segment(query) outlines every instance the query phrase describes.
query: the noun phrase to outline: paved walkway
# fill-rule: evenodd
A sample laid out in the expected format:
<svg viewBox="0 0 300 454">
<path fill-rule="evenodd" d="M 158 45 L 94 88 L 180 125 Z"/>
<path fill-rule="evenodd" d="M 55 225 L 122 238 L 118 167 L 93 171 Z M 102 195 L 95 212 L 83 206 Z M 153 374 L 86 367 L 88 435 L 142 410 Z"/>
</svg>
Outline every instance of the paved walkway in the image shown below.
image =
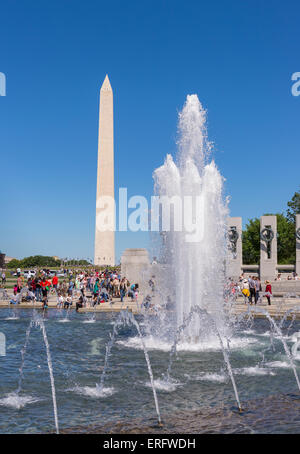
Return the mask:
<svg viewBox="0 0 300 454">
<path fill-rule="evenodd" d="M 254 305 L 250 306 L 251 315 L 256 318 L 265 318 L 265 315 L 257 312 L 255 308 L 259 309 L 260 308 L 268 311 L 272 318 L 281 318 L 289 311 L 287 319 L 292 319 L 293 317 L 298 320 L 300 320 L 300 298 L 291 298 L 287 299 L 279 298 L 272 298 L 271 302 L 271 306 L 268 306 L 266 300 L 256 306 Z M 124 298 L 123 304 L 121 303 L 120 298 L 114 298 L 112 302 L 102 303 L 93 307 L 87 306 L 79 309 L 80 313 L 89 312 L 116 312 L 127 308 L 135 314 L 139 313 L 143 298 L 140 294 L 137 302 L 131 300 L 131 298 Z M 0 309 L 9 307 L 12 308 L 42 308 L 42 303 L 38 302 L 34 303 L 28 302 L 23 302 L 17 305 L 10 304 L 6 301 L 0 300 Z M 237 300 L 230 308 L 231 313 L 237 315 L 241 315 L 249 310 L 249 306 L 245 304 L 243 298 L 238 298 Z M 56 295 L 51 294 L 49 298 L 48 305 L 49 309 L 57 307 Z M 70 309 L 75 309 L 78 298 L 75 296 L 73 304 Z M 10 297 L 12 293 L 8 292 Z M 88 300 L 92 300 L 89 297 Z"/>
<path fill-rule="evenodd" d="M 243 298 L 238 298 L 236 302 L 232 306 L 231 310 L 233 314 L 238 315 L 245 313 L 250 310 L 252 315 L 256 318 L 265 318 L 265 315 L 257 312 L 256 311 L 260 309 L 267 311 L 271 316 L 271 317 L 276 319 L 281 318 L 288 312 L 287 319 L 296 318 L 294 319 L 300 320 L 300 298 L 291 298 L 287 299 L 279 298 L 271 298 L 271 306 L 268 305 L 266 301 L 262 303 L 255 305 L 248 305 L 244 303 Z"/>
</svg>

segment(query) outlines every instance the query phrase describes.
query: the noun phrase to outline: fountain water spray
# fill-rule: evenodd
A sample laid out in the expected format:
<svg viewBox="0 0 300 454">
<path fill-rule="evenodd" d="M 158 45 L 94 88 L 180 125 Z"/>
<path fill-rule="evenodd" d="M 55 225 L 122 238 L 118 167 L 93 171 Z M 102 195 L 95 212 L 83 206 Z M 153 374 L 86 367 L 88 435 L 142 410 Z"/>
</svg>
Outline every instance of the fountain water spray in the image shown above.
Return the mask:
<svg viewBox="0 0 300 454">
<path fill-rule="evenodd" d="M 44 321 L 34 310 L 32 319 L 26 331 L 25 343 L 21 351 L 21 360 L 20 373 L 18 387 L 15 394 L 19 395 L 22 387 L 23 375 L 23 370 L 24 368 L 26 351 L 29 343 L 30 335 L 32 327 L 37 326 L 41 329 L 46 350 L 48 368 L 49 372 L 51 387 L 53 406 L 55 425 L 57 435 L 59 432 L 58 417 L 56 397 L 55 383 L 54 380 L 53 369 L 51 356 L 49 344 L 45 327 Z"/>
<path fill-rule="evenodd" d="M 184 321 L 177 331 L 173 345 L 170 352 L 169 365 L 167 371 L 167 378 L 169 381 L 171 371 L 172 363 L 172 359 L 176 352 L 176 347 L 180 339 L 180 335 L 189 324 L 192 319 L 194 314 L 199 315 L 201 321 L 203 318 L 200 316 L 207 316 L 210 320 L 211 324 L 214 329 L 219 341 L 222 351 L 225 363 L 231 380 L 235 396 L 239 411 L 242 411 L 242 409 L 235 380 L 232 369 L 227 349 L 224 344 L 223 340 L 216 324 L 213 318 L 207 311 L 202 309 L 195 305 L 191 310 L 189 315 Z M 227 343 L 229 343 L 228 338 L 227 339 Z"/>
<path fill-rule="evenodd" d="M 300 391 L 300 383 L 295 364 L 294 363 L 292 355 L 286 342 L 282 334 L 282 332 L 274 320 L 270 315 L 269 312 L 264 309 L 256 307 L 252 309 L 256 312 L 264 314 L 269 321 L 270 323 L 273 327 L 276 333 L 279 337 L 281 341 L 285 351 L 287 357 L 293 370 L 293 371 L 299 391 Z"/>
<path fill-rule="evenodd" d="M 111 355 L 111 350 L 115 342 L 116 336 L 117 336 L 119 327 L 123 325 L 124 323 L 124 318 L 125 316 L 124 311 L 121 310 L 114 324 L 112 334 L 110 335 L 110 339 L 107 344 L 106 347 L 106 351 L 104 365 L 100 380 L 100 387 L 103 388 L 105 378 L 109 363 L 108 364 L 110 353 Z"/>
<path fill-rule="evenodd" d="M 24 345 L 21 350 L 21 365 L 19 371 L 20 372 L 19 379 L 18 387 L 16 393 L 19 394 L 21 390 L 23 377 L 23 371 L 25 362 L 25 358 L 27 347 L 29 342 L 30 334 L 32 326 L 32 321 L 31 321 L 26 331 L 25 341 Z"/>
<path fill-rule="evenodd" d="M 44 341 L 46 349 L 47 356 L 47 360 L 49 372 L 51 385 L 52 397 L 53 403 L 54 417 L 56 429 L 56 433 L 59 434 L 58 416 L 57 409 L 56 394 L 54 378 L 53 373 L 53 369 L 49 345 L 46 331 L 44 321 L 41 319 L 37 321 L 37 322 L 40 327 L 42 331 Z"/>
<path fill-rule="evenodd" d="M 114 325 L 112 334 L 110 340 L 107 344 L 106 348 L 106 352 L 104 366 L 101 377 L 99 386 L 103 389 L 104 383 L 105 378 L 108 367 L 108 362 L 112 347 L 113 346 L 120 327 L 129 324 L 133 325 L 137 330 L 141 343 L 144 353 L 150 379 L 155 405 L 159 425 L 162 425 L 159 406 L 155 387 L 152 369 L 149 357 L 139 325 L 133 314 L 128 311 L 121 310 L 117 319 Z"/>
<path fill-rule="evenodd" d="M 175 212 L 174 207 L 174 228 L 164 232 L 164 243 L 161 248 L 163 261 L 166 265 L 163 294 L 169 294 L 176 307 L 175 311 L 177 328 L 182 325 L 184 319 L 190 312 L 193 306 L 196 305 L 212 314 L 220 332 L 228 329 L 225 319 L 224 309 L 225 265 L 228 251 L 226 241 L 228 208 L 227 203 L 223 198 L 223 179 L 213 161 L 207 164 L 211 146 L 207 139 L 206 122 L 206 113 L 196 95 L 189 95 L 183 109 L 179 116 L 179 152 L 175 163 L 171 155 L 167 155 L 164 165 L 154 171 L 155 193 L 161 198 L 166 197 L 181 200 L 183 204 L 182 214 L 183 226 L 182 230 L 176 229 Z M 206 338 L 212 334 L 216 336 L 209 327 L 200 327 L 198 321 L 190 324 L 183 334 L 188 340 Z M 191 197 L 193 202 L 186 205 L 187 197 Z"/>
<path fill-rule="evenodd" d="M 175 302 L 175 338 L 171 351 L 167 376 L 169 377 L 174 354 L 181 335 L 186 342 L 193 343 L 218 339 L 232 383 L 238 407 L 241 409 L 238 393 L 228 355 L 222 339 L 230 338 L 228 319 L 224 309 L 224 292 L 226 281 L 226 263 L 228 255 L 227 238 L 227 223 L 228 211 L 227 202 L 223 197 L 223 179 L 213 161 L 207 164 L 212 144 L 207 140 L 206 113 L 196 95 L 189 95 L 183 109 L 179 116 L 179 150 L 176 163 L 171 156 L 167 155 L 164 165 L 154 171 L 155 192 L 162 201 L 165 197 L 172 201 L 174 210 L 173 228 L 164 229 L 163 212 L 161 218 L 164 241 L 161 247 L 162 253 L 162 261 L 165 265 L 164 288 L 163 294 L 169 294 L 169 298 Z M 175 205 L 175 200 L 181 200 L 182 212 Z M 182 228 L 178 228 L 179 218 L 183 219 Z M 194 199 L 186 207 L 186 201 L 188 197 Z M 193 317 L 193 313 L 197 313 L 198 317 Z"/>
<path fill-rule="evenodd" d="M 160 413 L 157 396 L 154 381 L 152 369 L 147 349 L 146 348 L 139 324 L 135 318 L 132 313 L 128 313 L 130 322 L 136 327 L 138 334 L 140 338 L 144 353 L 147 365 L 152 389 L 153 393 L 158 420 L 159 425 L 162 425 Z"/>
</svg>

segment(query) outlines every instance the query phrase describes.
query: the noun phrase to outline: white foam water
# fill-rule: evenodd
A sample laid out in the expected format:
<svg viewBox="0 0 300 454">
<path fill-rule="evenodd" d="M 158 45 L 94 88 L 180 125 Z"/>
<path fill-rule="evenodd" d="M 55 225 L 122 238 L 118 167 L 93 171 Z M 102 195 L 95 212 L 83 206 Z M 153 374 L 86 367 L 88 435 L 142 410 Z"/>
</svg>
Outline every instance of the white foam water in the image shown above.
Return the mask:
<svg viewBox="0 0 300 454">
<path fill-rule="evenodd" d="M 35 397 L 28 395 L 20 395 L 20 394 L 16 392 L 11 392 L 13 393 L 10 393 L 6 396 L 0 399 L 0 406 L 2 406 L 14 408 L 19 410 L 20 409 L 26 406 L 26 405 L 35 403 L 41 400 Z"/>
<path fill-rule="evenodd" d="M 100 338 L 96 338 L 90 341 L 89 344 L 91 347 L 91 349 L 89 353 L 88 354 L 93 356 L 94 355 L 101 355 L 100 348 L 101 341 L 104 339 Z"/>
<path fill-rule="evenodd" d="M 189 380 L 196 381 L 205 381 L 217 383 L 227 383 L 229 379 L 229 378 L 226 374 L 222 373 L 202 373 L 200 374 L 193 375 L 185 374 L 185 375 Z"/>
<path fill-rule="evenodd" d="M 182 383 L 177 382 L 174 380 L 155 379 L 154 382 L 154 386 L 156 390 L 167 392 L 172 392 L 176 390 L 178 386 L 182 386 Z M 149 381 L 150 382 L 146 382 L 145 385 L 150 388 L 152 388 L 151 382 Z"/>
<path fill-rule="evenodd" d="M 268 362 L 265 364 L 267 367 L 274 368 L 292 368 L 291 364 L 289 362 L 285 361 L 270 361 L 272 362 Z"/>
<path fill-rule="evenodd" d="M 90 386 L 80 386 L 78 385 L 72 388 L 66 390 L 69 391 L 74 392 L 78 394 L 94 398 L 105 398 L 110 396 L 115 393 L 115 391 L 113 387 L 103 387 L 99 385 L 96 384 L 94 387 Z"/>
<path fill-rule="evenodd" d="M 220 351 L 221 348 L 219 340 L 212 337 L 210 341 L 203 341 L 196 343 L 190 343 L 186 341 L 180 342 L 177 344 L 176 349 L 178 351 L 196 352 L 207 351 Z M 145 336 L 144 340 L 147 350 L 158 350 L 166 352 L 170 352 L 171 346 L 172 348 L 172 343 L 152 336 Z M 249 346 L 260 343 L 257 339 L 253 338 L 244 338 L 235 338 L 231 339 L 230 346 L 231 350 L 236 350 L 246 348 L 244 347 Z M 142 349 L 139 338 L 137 337 L 131 337 L 125 340 L 120 340 L 116 342 L 125 347 L 140 350 Z"/>
<path fill-rule="evenodd" d="M 267 368 L 259 367 L 258 365 L 256 366 L 242 368 L 238 368 L 233 370 L 234 374 L 240 375 L 257 376 L 267 376 L 267 375 L 271 376 L 275 376 L 276 374 L 275 372 Z"/>
</svg>

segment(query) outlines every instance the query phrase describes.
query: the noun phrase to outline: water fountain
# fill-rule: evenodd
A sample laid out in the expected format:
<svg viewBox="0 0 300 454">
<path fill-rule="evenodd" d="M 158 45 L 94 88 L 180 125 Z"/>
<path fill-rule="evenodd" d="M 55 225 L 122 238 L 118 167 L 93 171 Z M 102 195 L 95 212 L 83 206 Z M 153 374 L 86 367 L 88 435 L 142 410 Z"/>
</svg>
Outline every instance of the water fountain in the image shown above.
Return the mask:
<svg viewBox="0 0 300 454">
<path fill-rule="evenodd" d="M 179 327 L 194 305 L 207 310 L 213 317 L 222 335 L 228 330 L 224 309 L 225 266 L 227 255 L 226 233 L 227 229 L 227 217 L 228 213 L 227 204 L 223 197 L 223 179 L 213 161 L 207 163 L 211 149 L 211 144 L 207 141 L 206 120 L 206 113 L 196 95 L 189 95 L 184 107 L 179 116 L 179 150 L 176 163 L 169 154 L 163 166 L 155 170 L 154 174 L 155 188 L 155 193 L 161 197 L 177 197 L 183 202 L 184 220 L 184 228 L 180 231 L 171 230 L 166 232 L 162 255 L 167 266 L 167 273 L 172 276 L 171 284 L 175 288 L 170 290 L 170 294 L 175 303 L 176 326 Z M 185 335 L 193 339 L 215 335 L 198 323 L 191 323 Z M 200 224 L 191 242 L 190 232 L 186 227 L 186 221 L 196 217 Z M 194 205 L 186 203 L 187 197 L 191 197 Z"/>
<path fill-rule="evenodd" d="M 175 339 L 171 352 L 172 357 L 180 338 L 189 343 L 199 343 L 217 338 L 221 346 L 227 368 L 232 381 L 238 407 L 241 408 L 234 378 L 225 344 L 230 332 L 229 325 L 224 308 L 225 267 L 228 249 L 226 240 L 228 208 L 223 196 L 223 179 L 213 161 L 208 163 L 211 146 L 207 139 L 206 122 L 206 113 L 196 95 L 189 95 L 179 117 L 179 150 L 176 162 L 168 154 L 163 166 L 154 171 L 155 193 L 162 199 L 166 197 L 181 200 L 183 215 L 183 229 L 177 228 L 178 216 L 173 222 L 174 228 L 164 232 L 164 241 L 161 246 L 163 259 L 168 275 L 172 275 L 171 286 L 167 274 L 163 280 L 165 288 L 160 293 L 169 294 L 169 298 L 174 301 Z M 191 239 L 191 224 L 194 224 L 194 233 Z M 171 359 L 167 375 L 170 375 Z M 197 317 L 192 317 L 193 312 L 197 313 Z M 186 227 L 189 219 L 190 225 Z M 191 202 L 187 203 L 189 197 Z"/>
<path fill-rule="evenodd" d="M 206 113 L 196 95 L 190 95 L 179 117 L 179 152 L 175 161 L 169 154 L 163 165 L 154 171 L 155 193 L 161 197 L 176 197 L 188 203 L 182 210 L 188 219 L 183 230 L 164 230 L 157 255 L 160 259 L 156 267 L 155 289 L 150 287 L 148 306 L 138 307 L 136 317 L 121 305 L 120 313 L 115 316 L 111 332 L 111 318 L 104 313 L 96 317 L 95 311 L 89 316 L 75 313 L 70 318 L 70 306 L 66 312 L 51 309 L 56 315 L 46 326 L 55 330 L 55 341 L 51 346 L 60 356 L 54 365 L 56 385 L 61 392 L 59 399 L 60 424 L 67 424 L 74 408 L 74 428 L 78 422 L 78 413 L 82 426 L 92 424 L 100 413 L 99 421 L 112 417 L 113 407 L 118 421 L 121 414 L 131 420 L 137 409 L 147 419 L 153 418 L 154 409 L 160 426 L 162 414 L 165 428 L 170 417 L 184 407 L 186 413 L 180 419 L 188 421 L 184 430 L 190 430 L 195 409 L 210 407 L 214 411 L 220 403 L 228 406 L 235 401 L 233 413 L 239 417 L 238 425 L 243 420 L 243 430 L 253 432 L 254 422 L 248 423 L 249 412 L 235 412 L 237 406 L 239 410 L 249 408 L 249 401 L 258 395 L 261 400 L 262 387 L 267 394 L 274 383 L 274 395 L 288 383 L 288 390 L 294 393 L 295 385 L 300 389 L 298 374 L 299 348 L 299 333 L 289 334 L 299 328 L 293 312 L 300 307 L 289 308 L 278 324 L 264 308 L 248 306 L 248 310 L 241 314 L 234 314 L 234 302 L 226 292 L 226 267 L 228 250 L 227 227 L 228 204 L 223 195 L 223 179 L 213 161 L 209 162 L 211 149 L 206 130 Z M 21 352 L 21 364 L 16 397 L 21 399 L 25 359 L 32 328 L 37 325 L 41 330 L 46 349 L 56 433 L 59 431 L 53 367 L 44 319 L 34 311 L 25 336 L 25 342 Z M 61 367 L 63 375 L 68 375 L 75 385 L 70 390 L 63 379 L 57 379 Z M 200 227 L 192 238 L 191 225 L 200 218 Z M 62 312 L 67 316 L 61 320 L 70 322 L 66 326 L 55 322 Z M 229 431 L 237 422 L 230 413 Z M 199 427 L 205 419 L 205 411 L 203 418 L 195 418 Z M 146 281 L 153 276 L 150 269 L 150 277 L 146 273 L 142 280 Z M 266 318 L 262 321 L 254 318 L 260 313 Z M 14 322 L 8 322 L 8 329 L 12 333 Z M 92 345 L 92 353 L 86 351 L 86 344 Z M 289 318 L 293 318 L 286 330 L 285 323 Z M 259 412 L 260 402 L 252 413 Z M 64 391 L 72 392 L 64 399 Z M 266 330 L 265 324 L 270 324 L 270 332 Z M 134 355 L 131 348 L 141 351 Z M 5 399 L 0 399 L 0 405 L 5 405 Z M 107 374 L 111 365 L 113 374 Z M 104 341 L 101 346 L 100 331 Z M 99 366 L 103 370 L 99 378 Z M 294 344 L 290 352 L 290 343 Z M 300 430 L 296 420 L 296 429 Z M 231 382 L 232 388 L 226 385 Z"/>
</svg>

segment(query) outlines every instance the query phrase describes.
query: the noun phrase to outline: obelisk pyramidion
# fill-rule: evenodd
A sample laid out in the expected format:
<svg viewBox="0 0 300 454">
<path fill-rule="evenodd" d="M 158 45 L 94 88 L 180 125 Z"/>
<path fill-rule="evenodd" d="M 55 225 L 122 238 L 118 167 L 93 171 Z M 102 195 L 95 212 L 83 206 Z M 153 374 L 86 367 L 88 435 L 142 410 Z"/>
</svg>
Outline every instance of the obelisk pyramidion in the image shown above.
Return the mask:
<svg viewBox="0 0 300 454">
<path fill-rule="evenodd" d="M 114 146 L 113 113 L 113 92 L 107 74 L 100 90 L 99 128 L 98 147 L 97 191 L 96 210 L 95 245 L 94 263 L 97 265 L 115 265 L 115 233 L 114 229 L 110 230 L 101 229 L 101 217 L 100 213 L 103 212 L 105 198 L 110 198 L 114 200 Z M 111 207 L 108 216 L 113 224 L 115 224 L 115 212 Z"/>
</svg>

